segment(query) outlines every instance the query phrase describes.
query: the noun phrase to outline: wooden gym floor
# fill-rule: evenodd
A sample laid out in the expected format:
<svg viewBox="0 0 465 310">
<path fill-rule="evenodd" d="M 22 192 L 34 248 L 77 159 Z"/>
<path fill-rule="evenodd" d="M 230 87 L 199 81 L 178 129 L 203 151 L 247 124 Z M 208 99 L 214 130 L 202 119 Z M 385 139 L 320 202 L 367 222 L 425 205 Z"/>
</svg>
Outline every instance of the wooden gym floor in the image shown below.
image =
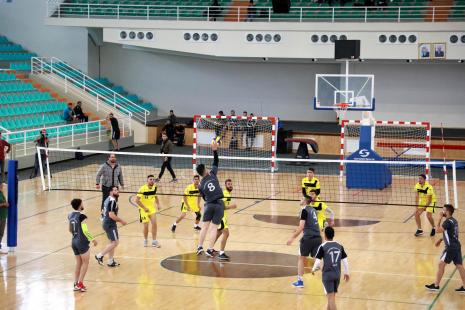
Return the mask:
<svg viewBox="0 0 465 310">
<path fill-rule="evenodd" d="M 305 289 L 295 289 L 290 284 L 295 280 L 298 243 L 298 238 L 291 247 L 285 245 L 298 221 L 299 206 L 292 202 L 237 200 L 238 209 L 229 213 L 231 235 L 227 247 L 232 262 L 221 263 L 192 255 L 197 244 L 198 234 L 192 230 L 193 216 L 179 224 L 175 236 L 169 230 L 180 209 L 180 197 L 166 196 L 160 197 L 164 209 L 158 215 L 160 249 L 142 246 L 142 227 L 139 223 L 137 210 L 129 202 L 130 195 L 122 194 L 120 200 L 120 216 L 130 222 L 127 226 L 119 227 L 121 242 L 116 251 L 116 258 L 122 265 L 115 269 L 99 266 L 92 257 L 108 242 L 99 221 L 100 192 L 42 191 L 39 179 L 20 181 L 18 246 L 14 254 L 0 255 L 0 309 L 196 309 L 324 309 L 326 301 L 321 282 L 321 273 L 304 275 Z M 412 216 L 413 208 L 397 206 L 369 206 L 331 205 L 338 221 L 335 238 L 343 244 L 349 257 L 351 280 L 347 283 L 341 283 L 337 299 L 338 309 L 464 309 L 465 296 L 456 294 L 453 290 L 461 286 L 460 277 L 452 265 L 447 266 L 439 294 L 427 292 L 423 286 L 434 281 L 439 255 L 444 247 L 434 248 L 434 241 L 440 237 L 429 238 L 429 228 L 424 217 L 423 226 L 427 235 L 416 239 L 413 235 L 416 228 Z M 91 260 L 85 283 L 88 289 L 87 293 L 75 293 L 72 289 L 75 260 L 70 245 L 67 216 L 71 209 L 68 202 L 73 198 L 83 198 L 90 231 L 96 236 L 99 245 L 91 250 Z M 465 214 L 460 210 L 455 214 L 461 229 L 460 238 L 464 244 Z M 465 182 L 459 182 L 459 200 L 463 207 L 465 202 Z"/>
</svg>

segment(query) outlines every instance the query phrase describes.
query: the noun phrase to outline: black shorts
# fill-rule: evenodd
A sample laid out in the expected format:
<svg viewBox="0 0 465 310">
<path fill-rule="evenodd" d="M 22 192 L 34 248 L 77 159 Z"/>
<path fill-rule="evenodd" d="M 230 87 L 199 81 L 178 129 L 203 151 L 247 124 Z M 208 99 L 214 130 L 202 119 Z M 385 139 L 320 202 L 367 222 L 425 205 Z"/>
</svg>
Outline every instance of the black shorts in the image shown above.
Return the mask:
<svg viewBox="0 0 465 310">
<path fill-rule="evenodd" d="M 112 140 L 119 140 L 120 138 L 120 131 L 118 130 L 113 130 L 112 133 Z"/>
<path fill-rule="evenodd" d="M 220 225 L 224 215 L 224 204 L 222 200 L 218 200 L 218 201 L 207 203 L 205 204 L 203 218 L 203 222 L 211 222 L 216 225 Z"/>
<path fill-rule="evenodd" d="M 338 287 L 340 282 L 340 278 L 335 279 L 331 279 L 325 280 L 323 276 L 323 281 L 322 279 L 324 290 L 325 290 L 325 294 L 336 293 L 338 292 Z"/>
<path fill-rule="evenodd" d="M 110 223 L 105 223 L 104 221 L 103 226 L 103 228 L 106 233 L 107 236 L 110 241 L 115 241 L 119 240 L 119 236 L 118 231 L 116 224 Z"/>
<path fill-rule="evenodd" d="M 450 264 L 452 262 L 456 265 L 460 265 L 463 263 L 461 250 L 460 248 L 458 249 L 446 249 L 442 254 L 440 260 L 444 261 L 446 264 Z"/>
<path fill-rule="evenodd" d="M 300 240 L 300 256 L 302 256 L 309 257 L 307 256 L 315 257 L 318 249 L 319 247 L 322 243 L 322 239 L 318 236 L 319 237 L 311 237 L 313 238 L 306 237 L 302 237 Z"/>
<path fill-rule="evenodd" d="M 89 249 L 89 242 L 85 242 L 78 240 L 72 240 L 71 246 L 74 253 L 74 255 L 82 255 L 86 253 Z"/>
</svg>

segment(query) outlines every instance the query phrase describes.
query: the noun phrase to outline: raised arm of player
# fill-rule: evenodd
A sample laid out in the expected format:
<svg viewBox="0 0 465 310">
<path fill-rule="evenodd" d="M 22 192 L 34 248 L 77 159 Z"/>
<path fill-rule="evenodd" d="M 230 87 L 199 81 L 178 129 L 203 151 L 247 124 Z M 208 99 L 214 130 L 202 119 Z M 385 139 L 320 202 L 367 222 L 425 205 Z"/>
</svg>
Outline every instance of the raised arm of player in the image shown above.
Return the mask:
<svg viewBox="0 0 465 310">
<path fill-rule="evenodd" d="M 214 158 L 212 167 L 211 172 L 212 174 L 216 175 L 218 170 L 219 160 L 218 151 L 217 153 L 218 147 L 218 143 L 215 141 L 213 141 L 211 146 L 212 148 Z"/>
</svg>

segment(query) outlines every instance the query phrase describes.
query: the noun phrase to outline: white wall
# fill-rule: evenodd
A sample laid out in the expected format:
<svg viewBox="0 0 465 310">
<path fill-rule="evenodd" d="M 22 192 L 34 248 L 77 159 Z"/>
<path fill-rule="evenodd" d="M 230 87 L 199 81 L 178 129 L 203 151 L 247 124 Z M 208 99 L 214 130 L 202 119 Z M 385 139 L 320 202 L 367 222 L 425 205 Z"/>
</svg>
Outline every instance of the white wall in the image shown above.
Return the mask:
<svg viewBox="0 0 465 310">
<path fill-rule="evenodd" d="M 55 26 L 46 26 L 44 23 L 46 9 L 45 7 L 46 1 L 42 0 L 18 0 L 11 3 L 6 3 L 6 1 L 0 1 L 0 34 L 5 35 L 11 40 L 22 45 L 27 49 L 41 56 L 48 57 L 54 56 L 62 59 L 87 72 L 87 28 Z"/>
<path fill-rule="evenodd" d="M 351 66 L 351 72 L 361 74 L 366 73 L 375 74 L 375 87 L 376 107 L 375 118 L 382 120 L 429 121 L 435 126 L 440 126 L 442 122 L 445 127 L 465 127 L 463 119 L 465 112 L 465 65 L 457 63 L 445 63 L 421 64 L 417 63 L 391 64 L 380 64 L 364 63 Z"/>
<path fill-rule="evenodd" d="M 340 64 L 297 64 L 257 63 L 218 61 L 186 56 L 179 56 L 125 49 L 118 45 L 106 43 L 102 49 L 102 75 L 158 105 L 160 115 L 166 115 L 172 107 L 179 116 L 190 116 L 201 113 L 210 114 L 222 109 L 226 112 L 232 107 L 238 112 L 244 109 L 260 114 L 274 114 L 286 120 L 302 120 L 335 121 L 334 112 L 313 111 L 312 102 L 314 94 L 314 79 L 316 73 L 340 73 Z M 386 120 L 429 121 L 438 126 L 441 122 L 447 127 L 465 127 L 462 118 L 465 113 L 465 86 L 465 65 L 457 63 L 432 64 L 404 63 L 381 63 L 365 62 L 351 65 L 351 73 L 375 74 L 376 118 Z M 346 115 L 351 118 L 360 118 L 360 112 Z"/>
<path fill-rule="evenodd" d="M 288 64 L 222 61 L 204 59 L 188 56 L 179 56 L 125 49 L 118 45 L 106 43 L 101 50 L 102 67 L 102 75 L 121 85 L 157 105 L 160 115 L 166 115 L 172 107 L 179 116 L 191 116 L 195 114 L 212 114 L 221 110 L 228 111 L 232 108 L 239 112 L 245 109 L 258 115 L 277 115 L 284 119 L 305 120 L 335 120 L 334 112 L 313 112 L 314 79 L 315 73 L 337 73 L 339 64 Z"/>
</svg>

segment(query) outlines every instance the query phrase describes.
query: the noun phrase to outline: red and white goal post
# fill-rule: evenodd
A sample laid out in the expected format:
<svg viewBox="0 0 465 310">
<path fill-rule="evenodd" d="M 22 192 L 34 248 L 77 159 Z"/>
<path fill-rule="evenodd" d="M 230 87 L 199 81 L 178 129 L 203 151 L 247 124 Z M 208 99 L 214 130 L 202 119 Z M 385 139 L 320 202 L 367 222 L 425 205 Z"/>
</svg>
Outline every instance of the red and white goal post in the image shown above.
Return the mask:
<svg viewBox="0 0 465 310">
<path fill-rule="evenodd" d="M 220 155 L 224 158 L 221 162 L 221 167 L 240 170 L 269 170 L 273 172 L 277 170 L 276 155 L 276 150 L 278 117 L 246 116 L 195 115 L 193 119 L 193 169 L 199 163 L 211 164 L 211 143 L 215 138 L 220 144 Z"/>
</svg>

